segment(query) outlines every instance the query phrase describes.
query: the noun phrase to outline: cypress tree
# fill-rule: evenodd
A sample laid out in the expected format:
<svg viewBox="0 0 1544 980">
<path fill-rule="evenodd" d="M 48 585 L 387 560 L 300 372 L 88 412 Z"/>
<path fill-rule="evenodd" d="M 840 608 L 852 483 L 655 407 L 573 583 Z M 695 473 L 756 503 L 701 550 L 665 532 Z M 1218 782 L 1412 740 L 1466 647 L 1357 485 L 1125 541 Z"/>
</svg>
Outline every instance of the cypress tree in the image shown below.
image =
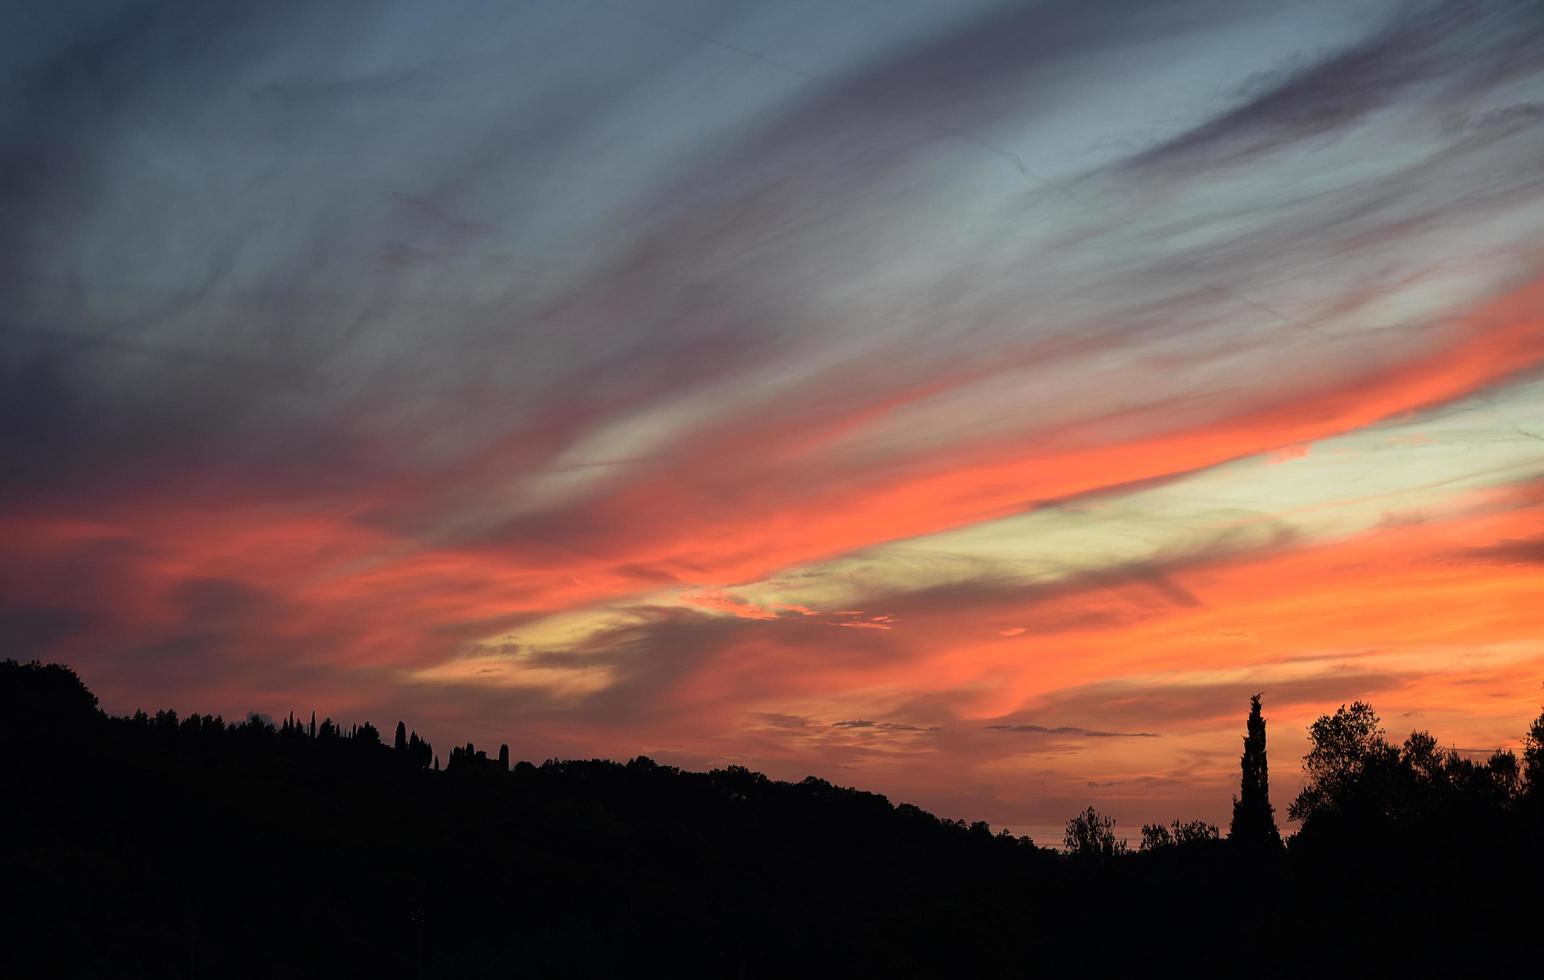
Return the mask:
<svg viewBox="0 0 1544 980">
<path fill-rule="evenodd" d="M 399 753 L 404 753 L 408 746 L 408 738 L 407 731 L 403 722 L 399 720 L 395 733 L 394 744 L 395 751 Z"/>
<path fill-rule="evenodd" d="M 1261 694 L 1253 694 L 1241 761 L 1241 780 L 1240 795 L 1235 797 L 1229 839 L 1252 845 L 1280 845 L 1281 840 L 1268 794 L 1268 771 L 1266 747 L 1266 728 L 1261 709 Z"/>
</svg>

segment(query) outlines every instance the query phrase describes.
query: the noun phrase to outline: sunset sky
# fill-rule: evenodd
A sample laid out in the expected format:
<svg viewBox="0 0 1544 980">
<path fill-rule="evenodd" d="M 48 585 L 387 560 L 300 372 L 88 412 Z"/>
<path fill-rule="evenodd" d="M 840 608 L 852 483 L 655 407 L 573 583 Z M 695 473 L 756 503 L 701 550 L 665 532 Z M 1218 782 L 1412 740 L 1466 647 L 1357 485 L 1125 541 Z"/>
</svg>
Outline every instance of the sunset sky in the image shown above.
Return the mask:
<svg viewBox="0 0 1544 980">
<path fill-rule="evenodd" d="M 409 722 L 447 759 L 452 742 L 509 743 L 515 758 L 648 756 L 692 769 L 739 763 L 787 779 L 811 774 L 1043 839 L 1090 802 L 1133 833 L 1147 819 L 1227 818 L 1250 693 L 1264 692 L 1275 802 L 1284 822 L 1311 718 L 1358 697 L 1373 702 L 1394 736 L 1422 726 L 1464 751 L 1515 745 L 1544 694 L 1544 3 L 1239 0 L 500 0 L 496 2 L 16 2 L 0 48 L 0 656 L 68 662 L 116 713 L 141 707 Z"/>
</svg>

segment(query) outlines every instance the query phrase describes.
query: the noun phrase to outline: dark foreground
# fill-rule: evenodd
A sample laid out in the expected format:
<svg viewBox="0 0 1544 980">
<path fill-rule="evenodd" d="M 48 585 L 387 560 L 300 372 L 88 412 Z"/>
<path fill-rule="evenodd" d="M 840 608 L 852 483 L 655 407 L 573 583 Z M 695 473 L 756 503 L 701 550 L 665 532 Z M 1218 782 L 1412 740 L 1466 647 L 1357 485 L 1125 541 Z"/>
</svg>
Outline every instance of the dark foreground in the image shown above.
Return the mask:
<svg viewBox="0 0 1544 980">
<path fill-rule="evenodd" d="M 637 760 L 503 764 L 459 749 L 439 772 L 426 745 L 324 726 L 158 716 L 106 717 L 69 670 L 0 663 L 0 796 L 0 977 L 421 977 L 706 975 L 1011 976 L 1107 975 L 1364 976 L 1534 975 L 1544 937 L 1540 774 L 1515 770 L 1508 779 L 1453 758 L 1437 789 L 1338 788 L 1285 848 L 1206 838 L 1124 854 L 1067 855 L 812 778 L 792 785 L 737 768 L 696 774 Z"/>
</svg>

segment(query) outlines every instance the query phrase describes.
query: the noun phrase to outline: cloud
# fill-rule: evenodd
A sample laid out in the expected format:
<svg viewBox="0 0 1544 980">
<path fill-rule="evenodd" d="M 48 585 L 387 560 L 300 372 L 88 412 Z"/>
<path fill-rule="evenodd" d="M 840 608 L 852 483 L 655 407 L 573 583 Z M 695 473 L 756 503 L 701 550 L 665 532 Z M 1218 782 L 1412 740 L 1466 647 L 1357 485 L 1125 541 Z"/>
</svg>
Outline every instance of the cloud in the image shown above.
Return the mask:
<svg viewBox="0 0 1544 980">
<path fill-rule="evenodd" d="M 1544 564 L 1544 534 L 1530 537 L 1506 539 L 1487 546 L 1460 550 L 1454 555 L 1462 560 L 1482 563 L 1505 564 Z"/>
<path fill-rule="evenodd" d="M 920 726 L 905 724 L 858 719 L 834 722 L 831 727 L 853 729 L 870 729 L 878 731 L 909 732 L 919 732 L 936 730 L 936 728 L 924 728 Z"/>
<path fill-rule="evenodd" d="M 1414 709 L 1443 699 L 1435 646 L 1510 690 L 1537 631 L 1533 502 L 1506 493 L 1535 479 L 1544 295 L 1536 247 L 1543 224 L 1540 13 L 1530 3 L 1128 2 L 804 4 L 474 4 L 447 18 L 410 3 L 243 6 L 154 0 L 31 12 L 0 43 L 13 83 L 0 102 L 0 456 L 0 630 L 15 652 L 76 662 L 109 702 L 281 715 L 298 700 L 412 715 L 437 736 L 518 737 L 530 751 L 713 760 L 728 752 L 788 774 L 855 765 L 896 794 L 1041 817 L 1099 780 L 1159 798 L 1218 779 L 1188 740 L 1232 720 L 1246 687 L 1295 712 L 1358 687 Z M 1468 744 L 1502 723 L 1478 695 L 1453 699 Z"/>
<path fill-rule="evenodd" d="M 1081 711 L 1089 716 L 1125 719 L 1144 725 L 1202 725 L 1246 714 L 1251 694 L 1261 693 L 1272 710 L 1335 704 L 1399 688 L 1413 682 L 1417 676 L 1408 672 L 1375 672 L 1343 667 L 1307 677 L 1268 680 L 1264 678 L 1225 682 L 1177 682 L 1165 684 L 1141 684 L 1120 681 L 1104 682 L 1049 693 L 1035 710 L 1043 714 L 1075 716 Z M 1062 726 L 1048 728 L 1038 725 L 1000 724 L 987 727 L 997 730 L 1060 733 L 1092 736 L 1157 737 L 1154 733 L 1109 732 Z"/>
<path fill-rule="evenodd" d="M 1063 726 L 1049 727 L 1033 724 L 995 724 L 986 726 L 987 730 L 1022 733 L 1070 735 L 1098 738 L 1155 738 L 1162 737 L 1158 733 L 1146 732 L 1120 732 L 1093 730 L 1075 726 Z"/>
</svg>

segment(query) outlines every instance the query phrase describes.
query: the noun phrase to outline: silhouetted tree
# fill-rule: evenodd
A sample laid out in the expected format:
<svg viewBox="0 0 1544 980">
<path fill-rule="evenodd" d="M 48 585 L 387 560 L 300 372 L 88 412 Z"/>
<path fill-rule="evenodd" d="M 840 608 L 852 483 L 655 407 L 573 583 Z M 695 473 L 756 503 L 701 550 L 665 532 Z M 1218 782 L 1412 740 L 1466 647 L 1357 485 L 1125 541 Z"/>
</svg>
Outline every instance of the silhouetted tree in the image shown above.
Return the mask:
<svg viewBox="0 0 1544 980">
<path fill-rule="evenodd" d="M 1127 840 L 1117 839 L 1114 832 L 1116 821 L 1111 817 L 1101 814 L 1091 806 L 1068 821 L 1064 834 L 1064 841 L 1067 852 L 1082 859 L 1104 860 L 1127 852 Z"/>
<path fill-rule="evenodd" d="M 381 744 L 380 734 L 377 728 L 370 722 L 364 722 L 356 727 L 353 734 L 353 739 L 362 745 L 375 746 Z"/>
<path fill-rule="evenodd" d="M 405 723 L 399 720 L 395 732 L 393 747 L 397 753 L 405 753 L 408 748 L 408 735 Z"/>
<path fill-rule="evenodd" d="M 509 768 L 509 748 L 507 744 L 500 744 L 498 759 L 498 764 L 500 768 L 507 771 Z"/>
<path fill-rule="evenodd" d="M 1498 750 L 1487 760 L 1486 767 L 1490 777 L 1498 792 L 1505 798 L 1509 800 L 1519 796 L 1522 790 L 1522 776 L 1517 756 L 1511 750 Z"/>
<path fill-rule="evenodd" d="M 1274 810 L 1269 801 L 1266 726 L 1261 707 L 1261 694 L 1253 694 L 1247 721 L 1241 763 L 1240 795 L 1234 799 L 1229 839 L 1250 846 L 1280 846 L 1281 838 L 1274 820 Z"/>
<path fill-rule="evenodd" d="M 1533 720 L 1523 739 L 1523 791 L 1533 800 L 1544 800 L 1544 711 Z"/>
<path fill-rule="evenodd" d="M 1310 751 L 1304 758 L 1305 781 L 1298 796 L 1289 807 L 1289 817 L 1306 822 L 1316 814 L 1337 807 L 1370 769 L 1385 767 L 1397 758 L 1397 751 L 1387 744 L 1378 716 L 1367 703 L 1356 701 L 1316 720 L 1309 728 Z"/>
<path fill-rule="evenodd" d="M 1198 819 L 1187 821 L 1175 819 L 1169 825 L 1157 824 L 1143 824 L 1142 829 L 1142 838 L 1138 850 L 1151 851 L 1172 846 L 1180 846 L 1219 840 L 1219 830 L 1217 826 Z"/>
<path fill-rule="evenodd" d="M 429 768 L 433 758 L 432 747 L 427 741 L 420 739 L 415 730 L 409 737 L 407 745 L 407 757 L 410 764 L 419 768 Z"/>
<path fill-rule="evenodd" d="M 1141 839 L 1138 850 L 1145 852 L 1153 851 L 1172 846 L 1175 842 L 1169 827 L 1163 824 L 1143 824 L 1141 830 Z"/>
</svg>

